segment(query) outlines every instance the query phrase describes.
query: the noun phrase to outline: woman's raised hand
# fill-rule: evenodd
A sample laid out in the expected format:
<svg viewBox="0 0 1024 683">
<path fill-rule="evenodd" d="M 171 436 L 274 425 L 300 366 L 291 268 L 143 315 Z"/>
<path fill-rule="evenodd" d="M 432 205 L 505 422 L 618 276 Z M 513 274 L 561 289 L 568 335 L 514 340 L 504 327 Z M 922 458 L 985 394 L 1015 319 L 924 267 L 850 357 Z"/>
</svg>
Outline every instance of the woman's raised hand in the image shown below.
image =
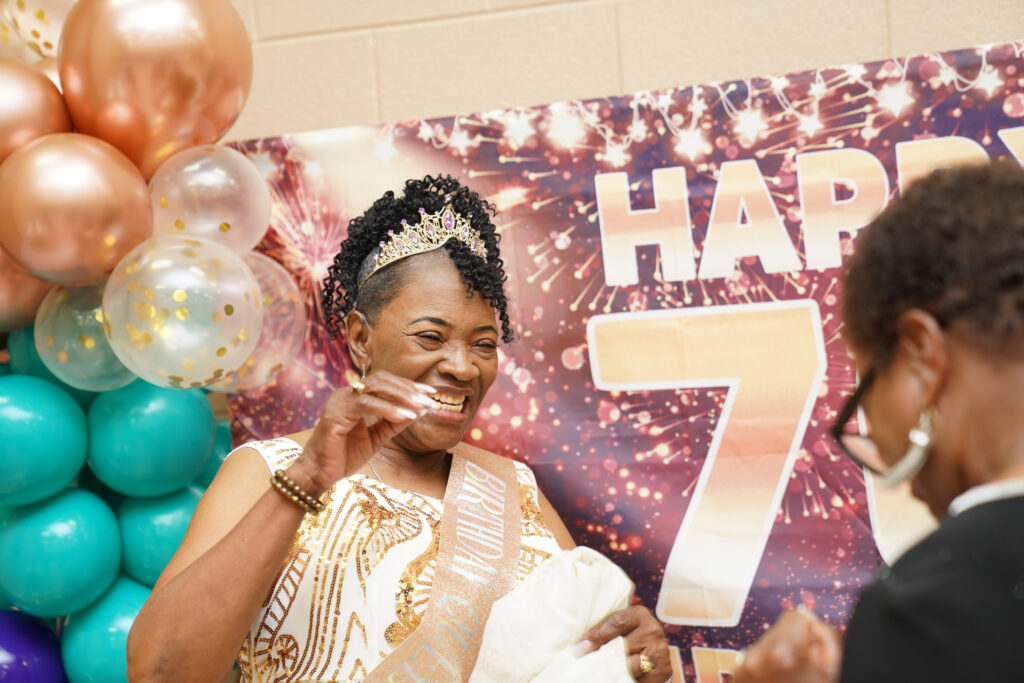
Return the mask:
<svg viewBox="0 0 1024 683">
<path fill-rule="evenodd" d="M 380 446 L 407 427 L 435 404 L 429 395 L 436 391 L 433 387 L 417 383 L 385 371 L 378 371 L 368 376 L 359 384 L 335 390 L 324 403 L 320 417 L 299 459 L 292 467 L 299 469 L 301 473 L 289 473 L 306 479 L 317 491 L 324 491 L 342 478 L 356 472 L 370 459 Z"/>
</svg>

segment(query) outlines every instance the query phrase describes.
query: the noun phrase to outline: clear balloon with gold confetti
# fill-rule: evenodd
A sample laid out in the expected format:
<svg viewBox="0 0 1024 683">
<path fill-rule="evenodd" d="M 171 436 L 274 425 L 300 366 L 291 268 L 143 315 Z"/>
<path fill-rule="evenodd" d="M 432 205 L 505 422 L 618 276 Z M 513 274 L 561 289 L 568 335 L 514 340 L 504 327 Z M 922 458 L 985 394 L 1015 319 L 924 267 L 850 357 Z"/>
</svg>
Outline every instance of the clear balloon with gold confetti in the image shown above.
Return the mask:
<svg viewBox="0 0 1024 683">
<path fill-rule="evenodd" d="M 254 349 L 261 332 L 263 314 L 260 294 L 256 278 L 241 257 L 222 244 L 207 239 L 182 236 L 159 236 L 146 241 L 128 253 L 111 274 L 103 298 L 104 330 L 116 355 L 135 374 L 153 384 L 173 388 L 194 388 L 212 385 L 243 365 Z"/>
<path fill-rule="evenodd" d="M 187 149 L 172 156 L 159 167 L 149 183 L 154 215 L 154 234 L 182 234 L 208 238 L 223 244 L 240 254 L 248 252 L 259 243 L 269 226 L 271 214 L 271 200 L 269 188 L 261 173 L 246 156 L 231 148 L 217 145 L 208 145 Z"/>
<path fill-rule="evenodd" d="M 295 357 L 304 339 L 306 328 L 306 311 L 298 286 L 289 272 L 276 261 L 258 252 L 250 252 L 242 258 L 252 270 L 258 282 L 263 310 L 263 325 L 257 345 L 253 352 L 241 367 L 225 376 L 223 380 L 209 386 L 209 390 L 222 393 L 234 393 L 245 392 L 268 383 Z"/>
<path fill-rule="evenodd" d="M 59 40 L 64 21 L 75 0 L 7 0 L 7 10 L 21 41 L 40 57 L 56 57 Z"/>
<path fill-rule="evenodd" d="M 36 55 L 23 43 L 18 35 L 6 4 L 5 0 L 0 0 L 0 57 L 6 57 L 28 62 Z"/>
<path fill-rule="evenodd" d="M 56 287 L 48 293 L 37 311 L 34 328 L 34 339 L 37 351 L 45 366 L 61 381 L 73 387 L 87 391 L 100 392 L 121 388 L 137 378 L 115 355 L 104 334 L 102 307 L 103 285 L 85 287 Z"/>
</svg>

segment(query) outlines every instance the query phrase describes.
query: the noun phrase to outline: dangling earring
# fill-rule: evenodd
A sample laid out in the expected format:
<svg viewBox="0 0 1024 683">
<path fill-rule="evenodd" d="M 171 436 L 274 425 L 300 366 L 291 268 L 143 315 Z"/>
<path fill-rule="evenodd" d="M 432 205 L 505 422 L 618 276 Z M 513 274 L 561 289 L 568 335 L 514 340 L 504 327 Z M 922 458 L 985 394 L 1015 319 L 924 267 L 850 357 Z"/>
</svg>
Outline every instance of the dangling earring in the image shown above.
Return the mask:
<svg viewBox="0 0 1024 683">
<path fill-rule="evenodd" d="M 911 479 L 918 474 L 926 462 L 932 439 L 934 408 L 927 408 L 920 413 L 917 425 L 909 431 L 908 437 L 910 444 L 904 456 L 891 467 L 881 478 L 882 483 L 888 487 L 893 487 L 903 482 Z"/>
<path fill-rule="evenodd" d="M 361 375 L 359 379 L 351 384 L 350 387 L 353 392 L 358 395 L 363 394 L 366 388 L 365 382 L 366 378 L 366 370 L 364 365 L 360 362 Z"/>
</svg>

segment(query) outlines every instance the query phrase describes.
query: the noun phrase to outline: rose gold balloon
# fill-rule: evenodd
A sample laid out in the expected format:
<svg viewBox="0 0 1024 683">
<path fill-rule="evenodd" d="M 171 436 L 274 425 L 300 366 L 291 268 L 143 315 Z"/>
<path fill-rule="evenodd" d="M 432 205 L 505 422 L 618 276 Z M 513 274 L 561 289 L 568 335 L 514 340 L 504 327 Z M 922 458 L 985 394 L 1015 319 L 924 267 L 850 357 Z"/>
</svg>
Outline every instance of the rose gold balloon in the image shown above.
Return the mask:
<svg viewBox="0 0 1024 683">
<path fill-rule="evenodd" d="M 126 153 L 148 179 L 167 157 L 187 147 L 214 142 L 224 135 L 239 115 L 250 88 L 253 54 L 243 22 L 229 0 L 79 0 L 67 15 L 61 37 L 58 61 L 65 98 L 77 131 L 105 139 Z"/>
<path fill-rule="evenodd" d="M 0 58 L 0 163 L 16 149 L 32 140 L 51 133 L 71 131 L 71 122 L 60 93 L 46 75 L 31 66 L 10 58 Z"/>
<path fill-rule="evenodd" d="M 35 314 L 43 299 L 53 285 L 34 278 L 17 265 L 4 250 L 0 248 L 0 332 L 9 332 L 32 324 Z"/>
<path fill-rule="evenodd" d="M 48 282 L 67 285 L 85 285 L 99 283 L 111 272 L 123 255 L 152 234 L 151 204 L 145 181 L 129 159 L 108 143 L 81 134 L 63 133 L 44 137 L 16 150 L 0 167 L 0 244 L 29 273 Z"/>
<path fill-rule="evenodd" d="M 59 75 L 58 65 L 56 57 L 46 57 L 33 64 L 33 68 L 44 73 L 57 88 L 59 92 L 62 91 Z"/>
</svg>

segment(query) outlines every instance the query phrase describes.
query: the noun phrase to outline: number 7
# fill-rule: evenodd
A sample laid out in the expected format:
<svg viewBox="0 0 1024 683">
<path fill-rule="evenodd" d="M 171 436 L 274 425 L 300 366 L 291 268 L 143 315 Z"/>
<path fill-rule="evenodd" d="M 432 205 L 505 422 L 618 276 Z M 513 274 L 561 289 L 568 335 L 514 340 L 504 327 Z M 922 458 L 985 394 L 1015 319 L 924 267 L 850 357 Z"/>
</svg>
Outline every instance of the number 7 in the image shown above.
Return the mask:
<svg viewBox="0 0 1024 683">
<path fill-rule="evenodd" d="M 589 319 L 587 333 L 594 385 L 599 389 L 625 391 L 728 387 L 727 396 L 690 504 L 668 559 L 656 609 L 658 618 L 669 624 L 734 627 L 739 621 L 825 373 L 826 364 L 819 309 L 813 300 L 790 301 L 600 315 Z"/>
</svg>

